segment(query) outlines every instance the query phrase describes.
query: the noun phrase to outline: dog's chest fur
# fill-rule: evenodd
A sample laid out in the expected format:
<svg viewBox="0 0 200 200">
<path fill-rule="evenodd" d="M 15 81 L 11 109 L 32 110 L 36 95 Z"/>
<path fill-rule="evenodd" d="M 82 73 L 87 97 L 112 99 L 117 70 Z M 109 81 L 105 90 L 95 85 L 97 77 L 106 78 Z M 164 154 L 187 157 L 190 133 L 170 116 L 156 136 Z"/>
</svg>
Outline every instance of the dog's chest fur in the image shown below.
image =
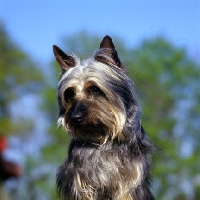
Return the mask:
<svg viewBox="0 0 200 200">
<path fill-rule="evenodd" d="M 102 146 L 98 147 L 89 145 L 85 143 L 75 140 L 73 140 L 70 146 L 69 155 L 66 161 L 61 166 L 59 170 L 58 177 L 58 185 L 62 191 L 60 191 L 65 193 L 67 197 L 71 197 L 71 199 L 83 199 L 83 196 L 85 199 L 98 200 L 102 199 L 117 200 L 134 200 L 133 196 L 135 195 L 141 182 L 144 181 L 144 172 L 141 164 L 143 159 L 147 159 L 141 155 L 135 147 L 131 146 L 127 146 L 127 144 L 116 145 L 112 143 Z M 137 156 L 132 156 L 134 151 Z"/>
</svg>

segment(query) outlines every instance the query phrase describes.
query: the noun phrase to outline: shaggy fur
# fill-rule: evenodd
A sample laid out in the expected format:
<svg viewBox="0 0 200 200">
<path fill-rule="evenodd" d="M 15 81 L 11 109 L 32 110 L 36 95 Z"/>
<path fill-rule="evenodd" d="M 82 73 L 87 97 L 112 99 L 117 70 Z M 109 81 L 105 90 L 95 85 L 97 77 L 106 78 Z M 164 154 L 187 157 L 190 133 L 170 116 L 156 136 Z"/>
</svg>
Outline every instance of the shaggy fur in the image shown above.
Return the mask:
<svg viewBox="0 0 200 200">
<path fill-rule="evenodd" d="M 101 42 L 99 50 L 95 51 L 92 57 L 81 62 L 75 55 L 68 56 L 61 49 L 54 45 L 53 48 L 55 56 L 62 69 L 62 74 L 58 86 L 59 119 L 58 123 L 63 126 L 72 137 L 67 159 L 59 168 L 57 176 L 57 182 L 58 190 L 64 200 L 155 200 L 150 190 L 150 181 L 149 177 L 150 163 L 150 157 L 153 146 L 146 136 L 140 121 L 141 110 L 136 97 L 134 85 L 125 73 L 111 38 L 107 35 Z"/>
</svg>

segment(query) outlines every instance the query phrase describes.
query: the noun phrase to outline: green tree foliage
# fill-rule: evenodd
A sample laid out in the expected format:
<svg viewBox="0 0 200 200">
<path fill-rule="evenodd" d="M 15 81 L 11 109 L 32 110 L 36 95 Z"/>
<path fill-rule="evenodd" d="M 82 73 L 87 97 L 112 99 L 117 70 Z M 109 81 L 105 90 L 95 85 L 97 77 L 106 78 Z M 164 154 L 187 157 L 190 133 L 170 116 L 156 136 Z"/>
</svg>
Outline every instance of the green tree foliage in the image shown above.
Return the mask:
<svg viewBox="0 0 200 200">
<path fill-rule="evenodd" d="M 0 135 L 7 136 L 14 133 L 22 133 L 28 131 L 32 126 L 32 121 L 25 119 L 13 119 L 13 117 L 10 108 L 12 104 L 14 104 L 21 99 L 26 95 L 31 93 L 34 95 L 37 90 L 38 92 L 42 82 L 42 76 L 39 70 L 35 67 L 33 62 L 30 59 L 9 37 L 6 31 L 4 26 L 0 22 L 0 123 L 1 121 Z"/>
<path fill-rule="evenodd" d="M 33 62 L 27 54 L 11 39 L 6 31 L 5 26 L 0 22 L 0 136 L 8 137 L 14 135 L 19 135 L 22 142 L 20 148 L 22 149 L 29 148 L 29 143 L 25 140 L 30 137 L 29 133 L 33 133 L 35 126 L 35 120 L 33 116 L 26 116 L 27 111 L 24 108 L 23 102 L 25 102 L 28 97 L 30 104 L 30 108 L 34 107 L 38 99 L 38 96 L 41 91 L 42 86 L 44 85 L 43 76 L 37 64 Z M 24 158 L 25 166 L 23 166 L 23 163 L 18 163 L 23 169 L 23 174 L 20 180 L 12 190 L 13 198 L 14 200 L 21 199 L 37 199 L 38 193 L 42 194 L 36 186 L 40 185 L 46 174 L 42 173 L 38 175 L 34 173 L 35 168 L 37 168 L 39 161 L 27 154 L 21 150 L 22 155 L 16 155 L 16 158 L 20 156 Z M 18 110 L 19 115 L 14 114 L 12 107 L 15 107 L 15 110 Z M 1 196 L 0 199 L 5 198 Z M 2 187 L 2 181 L 0 187 Z M 11 191 L 9 187 L 9 191 Z M 24 188 L 20 187 L 23 186 Z M 24 187 L 26 190 L 25 192 Z"/>
<path fill-rule="evenodd" d="M 145 128 L 149 135 L 161 150 L 155 159 L 153 171 L 156 178 L 155 183 L 157 187 L 155 187 L 158 199 L 178 199 L 181 195 L 181 199 L 200 199 L 197 188 L 200 183 L 198 179 L 199 173 L 198 166 L 200 165 L 199 146 L 200 137 L 199 134 L 200 126 L 199 119 L 200 121 L 199 98 L 200 93 L 199 80 L 199 73 L 200 69 L 198 65 L 188 57 L 186 52 L 182 49 L 177 48 L 162 38 L 157 38 L 152 40 L 144 41 L 140 47 L 134 53 L 133 63 L 129 63 L 129 70 L 132 75 L 136 85 L 138 86 L 144 114 L 142 120 Z"/>
<path fill-rule="evenodd" d="M 135 49 L 126 47 L 121 40 L 117 38 L 113 38 L 117 50 L 122 61 L 126 67 L 130 77 L 134 80 L 135 84 L 138 89 L 138 96 L 140 100 L 143 111 L 142 123 L 148 135 L 152 139 L 159 149 L 153 158 L 153 166 L 152 168 L 154 181 L 153 186 L 154 191 L 158 199 L 167 200 L 175 199 L 188 200 L 193 200 L 200 199 L 200 174 L 199 170 L 200 162 L 200 145 L 199 147 L 200 137 L 199 131 L 200 129 L 200 106 L 198 102 L 200 102 L 200 94 L 199 75 L 200 67 L 195 61 L 191 60 L 185 50 L 175 47 L 168 41 L 162 38 L 158 37 L 144 41 Z M 55 61 L 52 64 L 52 72 L 51 77 L 47 79 L 48 84 L 44 94 L 44 100 L 43 108 L 49 121 L 50 144 L 43 149 L 44 162 L 53 163 L 58 166 L 67 156 L 67 147 L 69 143 L 69 138 L 65 132 L 56 128 L 57 113 L 58 109 L 56 99 L 56 87 L 61 69 Z M 64 39 L 60 47 L 68 53 L 74 52 L 79 56 L 85 58 L 93 53 L 94 49 L 97 49 L 102 38 L 86 34 L 82 33 Z M 55 193 L 51 195 L 55 197 Z M 51 192 L 56 190 L 54 188 Z"/>
</svg>

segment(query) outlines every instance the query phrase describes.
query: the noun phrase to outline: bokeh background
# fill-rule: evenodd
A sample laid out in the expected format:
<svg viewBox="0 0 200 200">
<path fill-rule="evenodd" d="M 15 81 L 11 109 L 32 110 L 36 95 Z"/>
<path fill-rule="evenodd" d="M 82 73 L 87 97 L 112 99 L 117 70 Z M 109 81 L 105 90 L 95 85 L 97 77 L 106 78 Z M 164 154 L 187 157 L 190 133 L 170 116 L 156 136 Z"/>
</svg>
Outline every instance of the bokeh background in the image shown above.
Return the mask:
<svg viewBox="0 0 200 200">
<path fill-rule="evenodd" d="M 153 157 L 152 175 L 153 179 L 152 189 L 157 199 L 166 200 L 200 200 L 200 47 L 200 2 L 196 0 L 102 0 L 75 0 L 71 1 L 63 0 L 16 0 L 0 0 L 0 152 L 0 199 L 21 200 L 55 200 L 59 199 L 56 192 L 55 177 L 57 168 L 66 157 L 70 138 L 61 128 L 57 128 L 57 114 L 56 89 L 61 69 L 55 61 L 52 51 L 52 45 L 57 44 L 69 54 L 76 53 L 79 57 L 84 58 L 92 55 L 93 51 L 99 47 L 99 43 L 105 35 L 110 35 L 113 39 L 120 58 L 126 67 L 130 77 L 134 80 L 143 111 L 142 123 L 148 135 L 158 147 L 159 151 Z"/>
</svg>

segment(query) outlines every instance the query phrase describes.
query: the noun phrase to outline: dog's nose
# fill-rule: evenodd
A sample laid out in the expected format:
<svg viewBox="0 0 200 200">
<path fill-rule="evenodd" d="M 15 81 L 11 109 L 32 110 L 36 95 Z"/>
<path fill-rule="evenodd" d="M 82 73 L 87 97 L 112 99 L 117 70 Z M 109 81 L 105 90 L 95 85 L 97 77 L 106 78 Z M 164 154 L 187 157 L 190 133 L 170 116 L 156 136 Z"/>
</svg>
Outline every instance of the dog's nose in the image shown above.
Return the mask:
<svg viewBox="0 0 200 200">
<path fill-rule="evenodd" d="M 72 121 L 77 122 L 81 122 L 83 119 L 84 114 L 81 112 L 77 112 L 79 113 L 75 112 L 73 113 L 72 113 L 71 117 Z"/>
</svg>

